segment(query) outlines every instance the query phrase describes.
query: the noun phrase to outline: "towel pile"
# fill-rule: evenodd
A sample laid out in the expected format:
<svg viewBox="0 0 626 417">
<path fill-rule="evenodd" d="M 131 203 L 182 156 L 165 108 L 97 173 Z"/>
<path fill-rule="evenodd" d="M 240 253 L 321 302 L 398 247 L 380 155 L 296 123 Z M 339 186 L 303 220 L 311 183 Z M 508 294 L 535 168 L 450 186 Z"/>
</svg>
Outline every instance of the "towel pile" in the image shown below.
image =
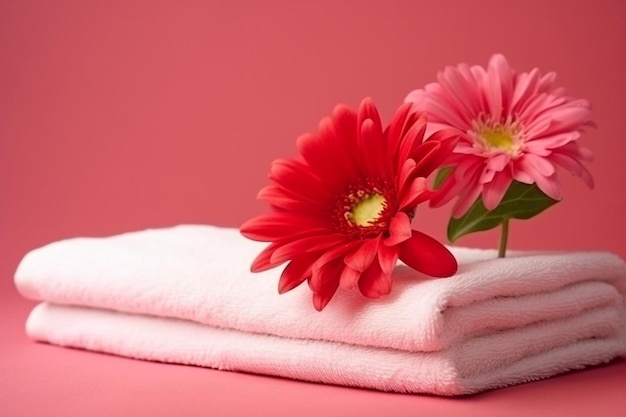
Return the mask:
<svg viewBox="0 0 626 417">
<path fill-rule="evenodd" d="M 625 318 L 626 268 L 620 257 L 607 253 L 515 253 L 505 259 L 496 259 L 493 250 L 452 249 L 460 264 L 458 274 L 448 279 L 429 279 L 402 265 L 396 266 L 392 295 L 374 302 L 355 294 L 340 291 L 322 313 L 314 310 L 306 284 L 284 295 L 277 295 L 279 269 L 253 274 L 248 271 L 251 261 L 265 245 L 243 239 L 235 229 L 187 225 L 164 229 L 149 230 L 102 238 L 74 238 L 53 243 L 28 253 L 17 269 L 14 281 L 22 295 L 41 302 L 28 317 L 27 334 L 39 341 L 142 359 L 286 377 L 294 379 L 399 392 L 459 395 L 535 380 L 626 356 L 626 322 Z"/>
</svg>

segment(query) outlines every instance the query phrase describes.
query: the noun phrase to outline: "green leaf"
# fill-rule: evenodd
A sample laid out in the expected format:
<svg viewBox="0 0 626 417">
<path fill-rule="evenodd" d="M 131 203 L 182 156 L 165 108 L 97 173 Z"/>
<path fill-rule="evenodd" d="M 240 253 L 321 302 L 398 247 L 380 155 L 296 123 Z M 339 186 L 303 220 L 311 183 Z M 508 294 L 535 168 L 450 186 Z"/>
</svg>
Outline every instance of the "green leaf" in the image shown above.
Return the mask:
<svg viewBox="0 0 626 417">
<path fill-rule="evenodd" d="M 455 167 L 449 166 L 451 167 L 445 167 L 441 168 L 438 170 L 434 180 L 434 184 L 433 184 L 435 189 L 439 189 L 443 183 L 453 171 Z"/>
<path fill-rule="evenodd" d="M 487 211 L 480 196 L 464 216 L 457 219 L 451 218 L 448 224 L 448 239 L 452 242 L 465 235 L 470 233 L 492 229 L 498 226 L 506 219 L 528 219 L 537 215 L 546 209 L 558 202 L 558 200 L 554 200 L 545 194 L 534 184 L 529 185 L 514 181 L 507 191 L 501 203 L 493 211 Z"/>
</svg>

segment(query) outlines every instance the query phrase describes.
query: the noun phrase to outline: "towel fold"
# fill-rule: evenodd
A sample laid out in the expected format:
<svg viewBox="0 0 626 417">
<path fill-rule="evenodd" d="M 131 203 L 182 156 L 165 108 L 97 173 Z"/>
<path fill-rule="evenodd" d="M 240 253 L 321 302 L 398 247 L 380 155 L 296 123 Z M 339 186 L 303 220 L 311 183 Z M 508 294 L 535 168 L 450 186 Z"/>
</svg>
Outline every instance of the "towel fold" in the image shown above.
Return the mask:
<svg viewBox="0 0 626 417">
<path fill-rule="evenodd" d="M 131 233 L 105 238 L 76 238 L 56 242 L 28 253 L 18 267 L 15 278 L 18 290 L 28 298 L 60 304 L 84 306 L 190 320 L 209 325 L 251 332 L 306 339 L 315 339 L 415 351 L 438 351 L 469 337 L 522 326 L 539 321 L 573 316 L 594 307 L 621 304 L 626 290 L 626 267 L 619 257 L 603 252 L 514 254 L 509 258 L 497 259 L 494 251 L 456 248 L 452 249 L 460 264 L 458 274 L 448 279 L 430 279 L 400 264 L 393 273 L 394 287 L 390 296 L 378 301 L 365 300 L 358 294 L 340 291 L 323 312 L 316 312 L 311 305 L 309 289 L 304 285 L 282 296 L 277 293 L 279 268 L 254 275 L 248 271 L 251 261 L 266 245 L 244 239 L 235 229 L 187 225 Z"/>
<path fill-rule="evenodd" d="M 410 352 L 391 349 L 375 348 L 323 341 L 286 338 L 218 328 L 183 320 L 129 314 L 97 309 L 52 305 L 41 303 L 31 314 L 27 323 L 27 331 L 32 338 L 63 346 L 81 348 L 139 359 L 208 367 L 216 369 L 264 374 L 307 381 L 408 393 L 428 393 L 442 395 L 462 395 L 544 378 L 566 371 L 606 362 L 626 352 L 626 328 L 615 333 L 615 308 L 599 308 L 590 314 L 548 323 L 541 322 L 524 329 L 511 330 L 471 339 L 441 352 Z M 572 337 L 577 332 L 582 338 Z"/>
<path fill-rule="evenodd" d="M 356 294 L 340 291 L 322 313 L 314 310 L 305 284 L 284 295 L 277 295 L 279 269 L 251 275 L 248 266 L 265 245 L 246 240 L 234 229 L 191 225 L 129 233 L 105 238 L 78 238 L 55 242 L 27 254 L 16 271 L 15 283 L 24 296 L 46 302 L 35 308 L 28 321 L 28 334 L 37 340 L 145 359 L 275 375 L 304 380 L 404 392 L 424 392 L 448 395 L 464 394 L 541 378 L 626 355 L 625 307 L 626 267 L 618 256 L 600 252 L 560 253 L 514 253 L 507 259 L 495 259 L 495 251 L 453 248 L 460 265 L 455 277 L 431 280 L 400 264 L 394 272 L 394 289 L 389 297 L 371 302 Z"/>
</svg>

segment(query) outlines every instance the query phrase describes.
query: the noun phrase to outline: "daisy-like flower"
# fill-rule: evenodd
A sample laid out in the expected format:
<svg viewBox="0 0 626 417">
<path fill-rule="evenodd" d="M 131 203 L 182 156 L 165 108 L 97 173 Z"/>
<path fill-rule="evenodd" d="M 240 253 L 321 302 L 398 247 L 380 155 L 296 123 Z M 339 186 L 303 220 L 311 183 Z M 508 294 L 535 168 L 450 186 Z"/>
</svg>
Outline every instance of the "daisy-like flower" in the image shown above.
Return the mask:
<svg viewBox="0 0 626 417">
<path fill-rule="evenodd" d="M 289 261 L 279 280 L 279 293 L 289 291 L 307 280 L 313 293 L 313 305 L 322 311 L 339 287 L 349 290 L 358 290 L 367 298 L 377 298 L 390 293 L 392 285 L 391 275 L 398 258 L 411 267 L 429 276 L 444 277 L 453 275 L 457 269 L 456 261 L 450 252 L 436 240 L 410 227 L 417 205 L 431 198 L 433 192 L 427 188 L 426 179 L 450 154 L 458 139 L 458 132 L 450 129 L 438 132 L 425 141 L 426 115 L 411 111 L 411 103 L 404 104 L 397 110 L 389 127 L 383 130 L 379 114 L 371 99 L 364 99 L 357 112 L 343 105 L 337 105 L 331 117 L 322 119 L 317 134 L 305 134 L 297 139 L 300 156 L 294 159 L 281 159 L 273 162 L 269 175 L 271 184 L 260 191 L 259 197 L 270 202 L 272 212 L 250 220 L 240 227 L 242 234 L 250 239 L 272 243 L 253 261 L 251 270 L 257 272 L 272 268 Z"/>
<path fill-rule="evenodd" d="M 511 69 L 504 56 L 497 54 L 492 57 L 487 68 L 462 64 L 455 67 L 448 67 L 438 75 L 438 81 L 408 94 L 406 101 L 413 103 L 416 110 L 428 112 L 430 122 L 443 127 L 459 129 L 463 134 L 453 153 L 444 164 L 455 168 L 442 185 L 440 193 L 431 200 L 431 206 L 438 207 L 459 196 L 453 208 L 453 217 L 461 217 L 481 194 L 485 208 L 492 210 L 498 206 L 513 180 L 528 184 L 535 184 L 548 196 L 555 200 L 563 198 L 555 167 L 560 166 L 580 177 L 592 189 L 594 184 L 592 177 L 582 163 L 592 161 L 592 153 L 576 143 L 584 126 L 591 124 L 591 110 L 589 101 L 567 97 L 564 90 L 554 86 L 555 73 L 541 74 L 537 68 L 527 72 L 518 73 Z"/>
</svg>

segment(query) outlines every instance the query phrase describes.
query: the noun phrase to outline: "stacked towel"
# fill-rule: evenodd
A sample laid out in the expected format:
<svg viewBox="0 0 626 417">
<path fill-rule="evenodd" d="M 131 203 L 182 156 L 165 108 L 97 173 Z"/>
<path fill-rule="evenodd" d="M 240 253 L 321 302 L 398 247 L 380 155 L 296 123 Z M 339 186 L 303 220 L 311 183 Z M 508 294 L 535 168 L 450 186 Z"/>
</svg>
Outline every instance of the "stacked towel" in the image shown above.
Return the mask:
<svg viewBox="0 0 626 417">
<path fill-rule="evenodd" d="M 365 300 L 359 295 L 340 291 L 322 313 L 312 308 L 310 291 L 304 285 L 284 295 L 277 295 L 279 269 L 251 275 L 249 263 L 265 245 L 242 238 L 236 230 L 202 226 L 180 226 L 172 228 L 142 231 L 105 238 L 77 238 L 54 243 L 26 254 L 15 275 L 17 287 L 24 296 L 44 302 L 35 308 L 27 322 L 27 333 L 36 340 L 137 358 L 280 376 L 303 380 L 402 392 L 459 395 L 533 380 L 626 356 L 626 334 L 625 321 L 626 267 L 619 257 L 606 253 L 516 253 L 505 259 L 496 259 L 493 251 L 453 249 L 461 267 L 454 278 L 431 280 L 399 264 L 394 273 L 394 288 L 390 296 L 378 301 Z"/>
</svg>

